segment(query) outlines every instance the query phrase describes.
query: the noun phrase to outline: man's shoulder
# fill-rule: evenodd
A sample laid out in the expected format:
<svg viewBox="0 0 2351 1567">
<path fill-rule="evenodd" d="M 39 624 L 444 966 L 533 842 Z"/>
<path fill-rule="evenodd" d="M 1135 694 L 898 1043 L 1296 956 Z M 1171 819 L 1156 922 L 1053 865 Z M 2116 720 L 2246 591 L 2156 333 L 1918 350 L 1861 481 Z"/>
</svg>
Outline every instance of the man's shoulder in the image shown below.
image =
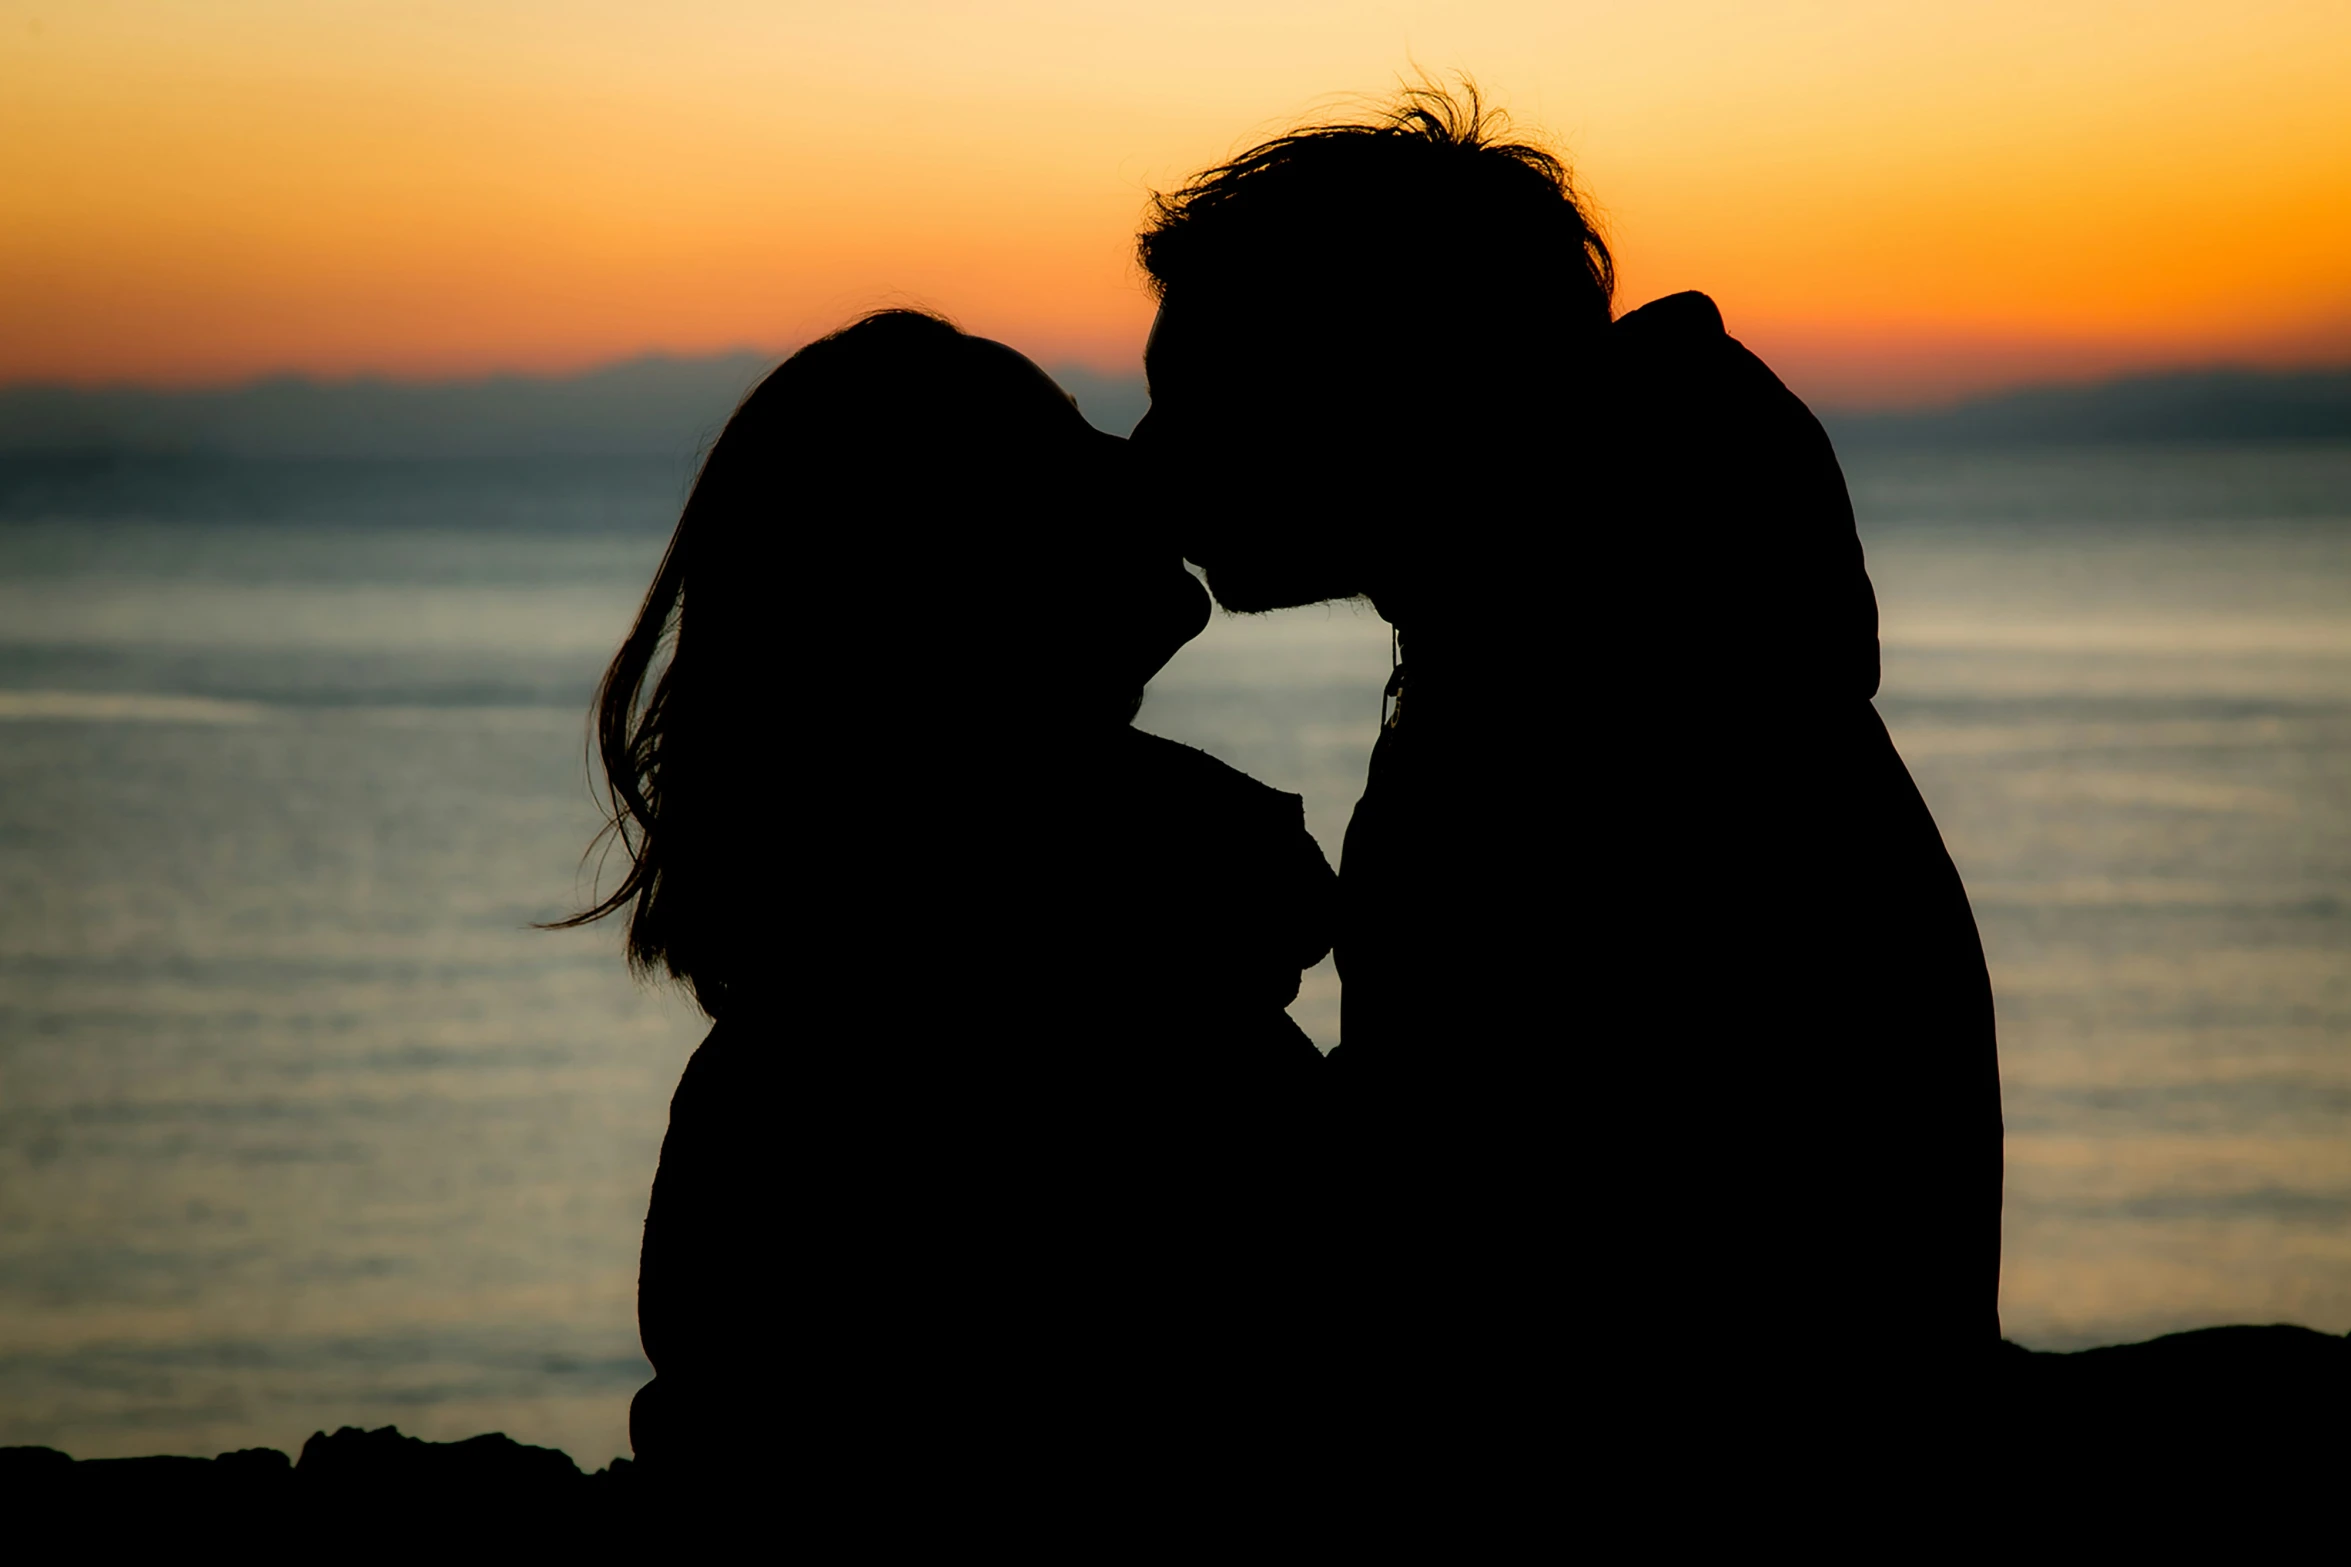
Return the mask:
<svg viewBox="0 0 2351 1567">
<path fill-rule="evenodd" d="M 1710 297 L 1694 290 L 1657 299 L 1618 318 L 1610 330 L 1615 371 L 1636 378 L 1665 377 L 1685 386 L 1690 376 L 1706 377 L 1724 387 L 1785 389 L 1764 362 L 1729 332 L 1720 309 Z"/>
<path fill-rule="evenodd" d="M 1666 337 L 1682 339 L 1719 338 L 1728 334 L 1719 306 L 1707 295 L 1693 290 L 1662 297 L 1625 314 L 1616 321 L 1615 327 L 1618 332 L 1643 337 Z"/>
<path fill-rule="evenodd" d="M 1645 395 L 1665 395 L 1683 416 L 1701 403 L 1714 402 L 1743 419 L 1770 405 L 1782 415 L 1804 406 L 1764 361 L 1729 333 L 1716 302 L 1702 292 L 1688 291 L 1658 299 L 1618 318 L 1611 329 L 1610 394 L 1638 405 Z"/>
</svg>

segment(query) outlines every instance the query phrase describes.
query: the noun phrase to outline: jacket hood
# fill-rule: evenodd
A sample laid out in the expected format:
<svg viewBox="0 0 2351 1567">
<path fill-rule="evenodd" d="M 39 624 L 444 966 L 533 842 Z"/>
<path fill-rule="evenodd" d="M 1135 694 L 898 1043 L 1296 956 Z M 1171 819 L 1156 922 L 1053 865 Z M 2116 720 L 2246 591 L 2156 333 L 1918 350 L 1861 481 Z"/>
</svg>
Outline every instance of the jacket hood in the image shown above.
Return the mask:
<svg viewBox="0 0 2351 1567">
<path fill-rule="evenodd" d="M 1627 614 L 1637 618 L 1639 653 L 1618 666 L 1632 683 L 1714 692 L 1756 702 L 1870 699 L 1880 682 L 1877 612 L 1842 471 L 1821 423 L 1755 355 L 1726 333 L 1718 308 L 1704 294 L 1671 295 L 1627 314 L 1612 325 L 1586 418 L 1596 438 L 1585 486 L 1592 503 L 1579 529 L 1577 550 L 1622 592 Z"/>
</svg>

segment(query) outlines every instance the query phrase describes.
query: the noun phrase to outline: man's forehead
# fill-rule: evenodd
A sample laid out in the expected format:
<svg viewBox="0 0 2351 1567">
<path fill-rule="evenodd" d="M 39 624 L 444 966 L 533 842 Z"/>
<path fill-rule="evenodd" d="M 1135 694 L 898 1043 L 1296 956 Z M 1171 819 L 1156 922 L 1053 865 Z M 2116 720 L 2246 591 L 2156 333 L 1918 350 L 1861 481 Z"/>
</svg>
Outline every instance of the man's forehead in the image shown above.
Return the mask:
<svg viewBox="0 0 2351 1567">
<path fill-rule="evenodd" d="M 1309 292 L 1285 290 L 1275 295 L 1243 296 L 1194 290 L 1163 297 L 1143 349 L 1147 368 L 1158 374 L 1179 363 L 1187 373 L 1235 362 L 1285 358 L 1329 347 L 1352 336 L 1347 314 L 1336 301 L 1316 298 Z"/>
</svg>

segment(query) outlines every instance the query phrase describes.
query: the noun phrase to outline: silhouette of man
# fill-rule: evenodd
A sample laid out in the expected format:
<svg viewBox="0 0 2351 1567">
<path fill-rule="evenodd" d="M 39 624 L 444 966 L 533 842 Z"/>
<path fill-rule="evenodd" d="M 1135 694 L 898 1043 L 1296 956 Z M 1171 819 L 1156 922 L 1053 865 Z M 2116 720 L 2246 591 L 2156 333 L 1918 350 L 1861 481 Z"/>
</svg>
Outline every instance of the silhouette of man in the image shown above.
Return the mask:
<svg viewBox="0 0 2351 1567">
<path fill-rule="evenodd" d="M 1161 197 L 1138 247 L 1161 304 L 1146 355 L 1153 405 L 1133 439 L 1221 603 L 1248 612 L 1364 594 L 1400 634 L 1401 662 L 1341 860 L 1342 1045 L 1329 1064 L 1344 1106 L 1329 1179 L 1344 1319 L 1333 1376 L 1388 1412 L 1388 1441 L 1452 1441 L 1504 1405 L 1573 1386 L 1617 1419 L 1673 1423 L 1690 1403 L 1837 1421 L 1957 1388 L 1996 1350 L 2001 1138 L 1990 987 L 1970 908 L 1942 839 L 1871 705 L 1879 677 L 1875 605 L 1840 470 L 1819 423 L 1692 293 L 1612 319 L 1612 262 L 1558 162 L 1501 136 L 1473 98 L 1417 92 L 1388 118 L 1275 139 Z"/>
</svg>

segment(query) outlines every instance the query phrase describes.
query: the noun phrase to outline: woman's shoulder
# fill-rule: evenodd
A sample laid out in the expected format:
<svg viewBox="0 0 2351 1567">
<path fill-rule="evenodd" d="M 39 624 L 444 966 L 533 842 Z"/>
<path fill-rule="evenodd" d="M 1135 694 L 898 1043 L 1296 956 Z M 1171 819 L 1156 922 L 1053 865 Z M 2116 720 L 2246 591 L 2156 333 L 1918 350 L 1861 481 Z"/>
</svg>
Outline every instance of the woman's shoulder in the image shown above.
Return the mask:
<svg viewBox="0 0 2351 1567">
<path fill-rule="evenodd" d="M 1190 804 L 1285 825 L 1302 823 L 1303 803 L 1301 796 L 1281 791 L 1196 748 L 1130 727 L 1121 734 L 1121 759 L 1128 774 L 1148 789 L 1188 797 Z"/>
<path fill-rule="evenodd" d="M 1298 971 L 1311 966 L 1330 948 L 1336 880 L 1325 854 L 1307 829 L 1302 798 L 1266 784 L 1195 748 L 1135 730 L 1126 741 L 1130 776 L 1138 783 L 1127 804 L 1134 809 L 1142 860 L 1159 868 L 1169 918 L 1191 944 L 1207 943 L 1214 954 L 1199 974 L 1223 962 L 1231 978 L 1269 976 L 1272 1017 L 1295 995 Z"/>
<path fill-rule="evenodd" d="M 772 1032 L 750 1008 L 735 1008 L 714 1024 L 687 1062 L 672 1098 L 672 1123 L 682 1114 L 692 1120 L 726 1117 L 744 1112 L 775 1072 L 780 1055 L 771 1036 Z"/>
<path fill-rule="evenodd" d="M 1326 855 L 1307 829 L 1303 798 L 1266 784 L 1194 747 L 1132 730 L 1125 742 L 1131 791 L 1126 805 L 1157 847 L 1152 851 L 1180 863 L 1190 884 L 1229 892 L 1237 886 L 1257 886 L 1271 899 L 1267 909 L 1284 909 L 1327 946 L 1325 903 L 1335 881 Z"/>
</svg>

